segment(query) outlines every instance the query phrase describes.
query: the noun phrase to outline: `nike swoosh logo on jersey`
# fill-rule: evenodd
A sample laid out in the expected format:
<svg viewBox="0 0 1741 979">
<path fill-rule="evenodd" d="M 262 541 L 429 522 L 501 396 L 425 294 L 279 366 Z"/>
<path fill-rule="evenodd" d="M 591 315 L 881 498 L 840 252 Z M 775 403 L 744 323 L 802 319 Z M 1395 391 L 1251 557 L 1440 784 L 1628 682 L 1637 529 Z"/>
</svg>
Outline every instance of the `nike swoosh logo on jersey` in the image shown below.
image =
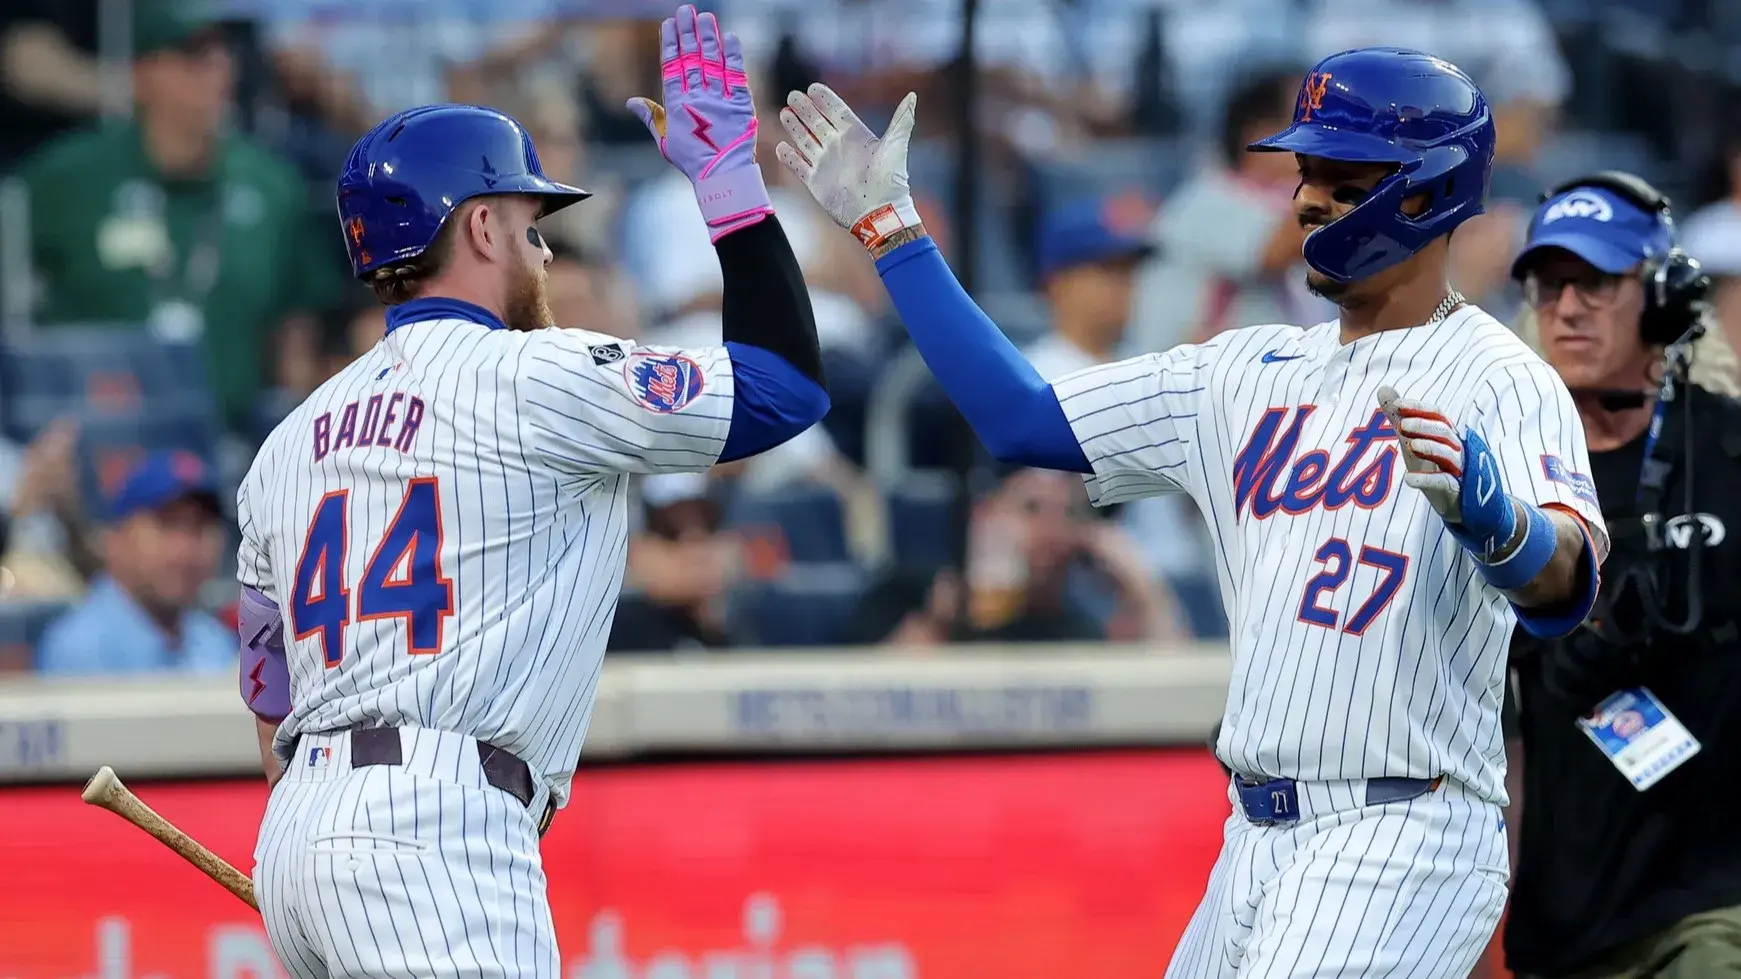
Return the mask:
<svg viewBox="0 0 1741 979">
<path fill-rule="evenodd" d="M 1299 359 L 1304 355 L 1282 355 L 1275 351 L 1268 351 L 1263 354 L 1261 358 L 1261 362 L 1267 364 L 1294 360 Z"/>
</svg>

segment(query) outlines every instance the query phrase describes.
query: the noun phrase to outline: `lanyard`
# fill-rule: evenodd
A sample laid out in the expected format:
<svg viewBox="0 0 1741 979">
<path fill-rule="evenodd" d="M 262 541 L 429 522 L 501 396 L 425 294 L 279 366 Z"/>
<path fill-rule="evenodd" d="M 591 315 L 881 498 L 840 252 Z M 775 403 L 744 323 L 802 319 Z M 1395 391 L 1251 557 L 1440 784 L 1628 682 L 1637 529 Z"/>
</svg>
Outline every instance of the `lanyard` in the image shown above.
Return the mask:
<svg viewBox="0 0 1741 979">
<path fill-rule="evenodd" d="M 1662 504 L 1667 482 L 1676 462 L 1673 451 L 1662 438 L 1670 405 L 1677 401 L 1685 380 L 1685 361 L 1683 352 L 1672 351 L 1666 364 L 1648 428 L 1636 499 L 1651 549 L 1656 550 L 1663 546 Z M 1683 464 L 1688 467 L 1687 502 L 1691 505 L 1690 469 L 1692 462 L 1692 427 L 1689 419 L 1682 418 Z"/>
<path fill-rule="evenodd" d="M 1671 350 L 1647 435 L 1637 497 L 1640 521 L 1645 533 L 1649 558 L 1624 570 L 1613 583 L 1613 594 L 1634 586 L 1640 588 L 1642 611 L 1646 620 L 1639 635 L 1625 638 L 1648 641 L 1649 634 L 1657 629 L 1676 635 L 1690 635 L 1702 626 L 1702 553 L 1705 546 L 1703 525 L 1694 518 L 1694 426 L 1690 414 L 1690 400 L 1680 414 L 1681 448 L 1679 461 L 1664 435 L 1669 407 L 1685 389 L 1685 351 Z M 1686 613 L 1680 622 L 1670 621 L 1663 612 L 1656 556 L 1672 548 L 1662 508 L 1667 482 L 1677 463 L 1681 466 L 1685 501 L 1682 510 L 1692 522 L 1686 546 Z"/>
<path fill-rule="evenodd" d="M 228 183 L 221 179 L 208 194 L 209 199 L 196 222 L 194 239 L 189 246 L 180 269 L 179 282 L 171 282 L 176 277 L 168 265 L 148 267 L 147 272 L 151 282 L 153 307 L 172 300 L 178 300 L 200 308 L 218 280 L 221 266 L 222 241 L 225 234 L 225 200 Z M 167 206 L 159 216 L 168 228 Z M 167 202 L 168 193 L 164 192 L 158 199 Z"/>
</svg>

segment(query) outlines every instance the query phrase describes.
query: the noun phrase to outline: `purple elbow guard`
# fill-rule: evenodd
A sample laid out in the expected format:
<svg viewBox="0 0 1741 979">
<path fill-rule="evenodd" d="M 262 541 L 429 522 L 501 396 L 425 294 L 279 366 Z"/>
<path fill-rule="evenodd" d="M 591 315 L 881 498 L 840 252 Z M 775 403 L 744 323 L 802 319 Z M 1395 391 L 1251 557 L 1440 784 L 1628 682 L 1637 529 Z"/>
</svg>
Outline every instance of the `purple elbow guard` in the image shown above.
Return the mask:
<svg viewBox="0 0 1741 979">
<path fill-rule="evenodd" d="M 283 641 L 283 620 L 278 606 L 263 594 L 249 587 L 243 587 L 238 608 L 238 630 L 241 643 L 240 658 L 240 692 L 249 709 L 262 719 L 274 722 L 280 721 L 290 713 L 290 682 Z"/>
</svg>

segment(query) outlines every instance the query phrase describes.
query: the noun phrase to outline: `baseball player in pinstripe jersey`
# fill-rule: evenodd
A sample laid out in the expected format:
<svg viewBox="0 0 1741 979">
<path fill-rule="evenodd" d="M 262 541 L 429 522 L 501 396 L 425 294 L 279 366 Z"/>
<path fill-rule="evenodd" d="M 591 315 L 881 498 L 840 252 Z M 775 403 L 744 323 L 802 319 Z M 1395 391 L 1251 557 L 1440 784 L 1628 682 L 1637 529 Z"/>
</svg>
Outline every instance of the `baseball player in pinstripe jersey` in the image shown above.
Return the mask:
<svg viewBox="0 0 1741 979">
<path fill-rule="evenodd" d="M 1466 977 L 1496 926 L 1507 892 L 1501 698 L 1507 644 L 1515 626 L 1543 636 L 1570 631 L 1589 610 L 1607 543 L 1577 412 L 1557 376 L 1508 330 L 1447 286 L 1448 235 L 1483 208 L 1495 140 L 1487 101 L 1462 70 L 1417 51 L 1363 48 L 1318 63 L 1301 86 L 1293 125 L 1249 148 L 1296 155 L 1296 214 L 1307 229 L 1308 286 L 1340 306 L 1340 319 L 1310 327 L 1259 325 L 1045 383 L 960 289 L 914 213 L 904 163 L 915 103 L 910 95 L 879 139 L 824 85 L 789 96 L 779 154 L 835 219 L 872 250 L 887 288 L 925 360 L 993 454 L 1002 460 L 1084 473 L 1092 501 L 1107 505 L 1169 490 L 1189 493 L 1207 518 L 1231 626 L 1232 678 L 1217 753 L 1233 774 L 1223 852 L 1167 973 L 1176 977 Z"/>
<path fill-rule="evenodd" d="M 662 25 L 664 102 L 633 101 L 670 163 L 692 178 L 719 255 L 725 288 L 721 346 L 671 350 L 551 325 L 542 290 L 547 249 L 536 220 L 588 196 L 544 177 L 528 135 L 512 118 L 482 107 L 446 105 L 413 109 L 388 119 L 358 142 L 338 181 L 338 210 L 354 271 L 389 305 L 385 338 L 313 394 L 268 437 L 241 488 L 242 694 L 259 717 L 263 760 L 274 787 L 259 838 L 255 874 L 268 936 L 295 977 L 560 976 L 537 839 L 566 798 L 588 720 L 626 561 L 629 474 L 699 470 L 766 450 L 816 423 L 828 409 L 809 298 L 753 157 L 756 120 L 736 39 L 687 5 Z"/>
</svg>

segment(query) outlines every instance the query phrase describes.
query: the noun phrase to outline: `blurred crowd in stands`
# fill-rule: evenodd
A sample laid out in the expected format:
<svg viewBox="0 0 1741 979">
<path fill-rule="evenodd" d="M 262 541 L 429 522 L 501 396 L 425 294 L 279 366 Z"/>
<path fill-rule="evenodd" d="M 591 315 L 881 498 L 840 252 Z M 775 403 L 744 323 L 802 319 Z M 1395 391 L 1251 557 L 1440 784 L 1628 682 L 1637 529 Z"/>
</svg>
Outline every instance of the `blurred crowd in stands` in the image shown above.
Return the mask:
<svg viewBox="0 0 1741 979">
<path fill-rule="evenodd" d="M 1074 476 L 963 467 L 951 415 L 893 319 L 869 259 L 830 224 L 772 157 L 784 92 L 822 78 L 868 115 L 873 128 L 909 89 L 925 104 L 911 175 L 927 224 L 953 262 L 970 252 L 974 293 L 1047 376 L 1259 322 L 1315 323 L 1335 314 L 1303 289 L 1291 159 L 1242 153 L 1245 142 L 1285 125 L 1303 68 L 1321 55 L 1367 43 L 1421 47 L 1469 69 L 1497 106 L 1500 144 L 1490 213 L 1455 236 L 1456 286 L 1505 320 L 1520 301 L 1507 275 L 1537 193 L 1554 181 L 1595 169 L 1633 169 L 1672 192 L 1688 249 L 1720 278 L 1720 312 L 1733 340 L 1741 340 L 1741 115 L 1741 4 L 1702 0 L 1005 0 L 978 3 L 972 119 L 981 146 L 974 180 L 958 180 L 960 0 L 718 0 L 708 5 L 743 39 L 764 116 L 760 160 L 811 287 L 836 407 L 825 424 L 771 454 L 700 476 L 648 477 L 611 649 L 626 652 L 885 643 L 908 655 L 972 639 L 1175 641 L 1224 633 L 1213 565 L 1190 501 L 1167 498 L 1095 513 Z M 345 272 L 331 185 L 351 141 L 389 112 L 434 100 L 485 103 L 511 112 L 531 130 L 546 170 L 597 195 L 546 222 L 557 323 L 658 343 L 706 344 L 719 338 L 720 273 L 686 180 L 663 163 L 623 100 L 658 91 L 657 25 L 671 0 L 260 0 L 203 8 L 197 0 L 10 0 L 0 12 L 0 480 L 5 519 L 0 578 L 0 669 L 63 674 L 230 668 L 234 489 L 259 439 L 297 401 L 382 335 L 382 310 Z"/>
</svg>

